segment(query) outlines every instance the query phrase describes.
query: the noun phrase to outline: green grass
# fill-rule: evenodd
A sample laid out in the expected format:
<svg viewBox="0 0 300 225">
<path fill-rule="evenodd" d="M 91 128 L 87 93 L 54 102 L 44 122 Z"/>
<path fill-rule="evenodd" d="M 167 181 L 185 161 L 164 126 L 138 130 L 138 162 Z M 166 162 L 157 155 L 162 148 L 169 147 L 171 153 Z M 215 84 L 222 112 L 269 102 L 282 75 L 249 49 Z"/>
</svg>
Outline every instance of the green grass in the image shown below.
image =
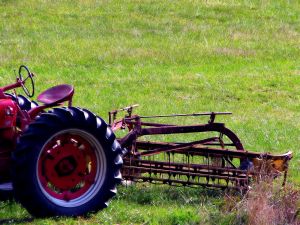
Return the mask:
<svg viewBox="0 0 300 225">
<path fill-rule="evenodd" d="M 136 103 L 141 104 L 137 112 L 143 115 L 178 113 L 188 113 L 206 111 L 232 111 L 234 116 L 217 117 L 217 121 L 225 121 L 228 127 L 237 133 L 247 149 L 279 153 L 291 150 L 295 154 L 290 166 L 289 181 L 299 187 L 300 181 L 299 167 L 300 163 L 299 143 L 300 136 L 300 2 L 295 0 L 259 1 L 226 0 L 196 1 L 104 1 L 20 1 L 2 0 L 0 4 L 0 85 L 6 84 L 14 79 L 13 71 L 21 64 L 26 64 L 36 75 L 36 84 L 38 92 L 58 83 L 68 83 L 75 86 L 74 105 L 87 108 L 107 119 L 107 112 L 112 109 Z M 121 194 L 114 200 L 109 208 L 89 218 L 18 221 L 29 216 L 24 209 L 14 203 L 3 203 L 0 215 L 0 219 L 10 219 L 23 223 L 51 224 L 57 221 L 62 224 L 102 223 L 141 224 L 164 224 L 211 223 L 223 221 L 225 225 L 231 218 L 224 218 L 215 201 L 222 201 L 222 196 L 209 196 L 205 205 L 198 201 L 206 194 L 194 192 L 185 197 L 199 199 L 193 203 L 180 201 L 180 196 L 170 201 L 171 193 L 162 196 L 163 199 L 155 199 L 148 204 L 135 198 L 136 192 L 141 199 L 148 198 L 147 192 L 153 192 L 150 198 L 159 198 L 162 192 L 152 187 L 138 187 L 131 189 L 121 188 Z M 199 123 L 199 118 L 189 118 L 184 120 L 180 119 L 181 123 Z M 181 192 L 190 192 L 187 188 Z M 161 187 L 163 191 L 169 187 Z"/>
</svg>

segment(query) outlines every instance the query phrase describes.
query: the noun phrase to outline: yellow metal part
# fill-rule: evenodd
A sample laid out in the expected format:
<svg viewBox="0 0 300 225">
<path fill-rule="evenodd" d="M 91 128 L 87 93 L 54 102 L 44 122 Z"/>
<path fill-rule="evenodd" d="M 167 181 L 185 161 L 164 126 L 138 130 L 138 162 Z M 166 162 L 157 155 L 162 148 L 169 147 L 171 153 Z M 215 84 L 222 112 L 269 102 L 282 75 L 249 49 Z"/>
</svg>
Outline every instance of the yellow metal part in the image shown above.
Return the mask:
<svg viewBox="0 0 300 225">
<path fill-rule="evenodd" d="M 253 172 L 263 174 L 272 176 L 276 176 L 283 173 L 286 175 L 288 168 L 288 164 L 291 158 L 292 158 L 292 154 L 293 153 L 289 152 L 287 154 L 274 156 L 271 158 L 267 159 L 262 157 L 263 158 L 254 158 L 251 160 L 253 164 Z"/>
</svg>

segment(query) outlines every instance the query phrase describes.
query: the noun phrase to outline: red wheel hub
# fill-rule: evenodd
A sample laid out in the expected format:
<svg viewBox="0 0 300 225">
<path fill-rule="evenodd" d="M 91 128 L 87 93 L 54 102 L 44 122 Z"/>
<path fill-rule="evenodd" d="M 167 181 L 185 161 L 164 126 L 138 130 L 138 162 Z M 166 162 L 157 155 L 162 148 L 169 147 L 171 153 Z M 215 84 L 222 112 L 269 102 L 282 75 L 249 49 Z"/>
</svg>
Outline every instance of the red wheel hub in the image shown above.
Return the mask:
<svg viewBox="0 0 300 225">
<path fill-rule="evenodd" d="M 63 134 L 55 137 L 45 146 L 39 159 L 38 168 L 38 175 L 44 189 L 52 196 L 59 199 L 70 200 L 78 197 L 85 193 L 91 186 L 94 183 L 97 169 L 97 161 L 94 149 L 90 143 L 79 135 Z"/>
<path fill-rule="evenodd" d="M 77 149 L 78 148 L 71 144 L 66 144 L 62 146 L 55 147 L 47 151 L 47 153 L 49 160 L 45 160 L 45 175 L 52 184 L 57 187 L 61 189 L 69 189 L 73 187 L 80 182 L 82 177 L 86 171 L 86 161 L 82 152 Z"/>
</svg>

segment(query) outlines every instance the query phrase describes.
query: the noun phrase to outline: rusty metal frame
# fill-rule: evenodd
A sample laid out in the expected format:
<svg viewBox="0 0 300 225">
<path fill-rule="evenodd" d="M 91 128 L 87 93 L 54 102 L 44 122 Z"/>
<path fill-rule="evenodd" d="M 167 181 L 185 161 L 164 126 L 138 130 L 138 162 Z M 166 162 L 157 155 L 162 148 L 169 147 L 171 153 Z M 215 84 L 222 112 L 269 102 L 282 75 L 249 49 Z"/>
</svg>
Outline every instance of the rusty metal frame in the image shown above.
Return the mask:
<svg viewBox="0 0 300 225">
<path fill-rule="evenodd" d="M 293 157 L 291 152 L 281 155 L 275 155 L 267 153 L 261 153 L 245 151 L 238 137 L 222 123 L 215 123 L 216 115 L 227 115 L 232 113 L 226 112 L 196 113 L 190 114 L 178 114 L 166 115 L 146 116 L 132 115 L 133 109 L 138 105 L 133 105 L 122 109 L 109 112 L 109 120 L 112 130 L 128 129 L 128 133 L 123 137 L 118 139 L 121 146 L 128 151 L 124 154 L 123 178 L 127 180 L 156 183 L 175 184 L 193 186 L 200 186 L 224 188 L 247 188 L 249 182 L 257 176 L 266 175 L 277 176 L 280 172 L 284 173 L 284 177 L 286 177 L 288 161 Z M 234 143 L 221 143 L 220 137 L 211 137 L 191 142 L 184 143 L 143 141 L 139 140 L 141 136 L 175 134 L 181 134 L 201 132 L 211 132 L 209 131 L 225 134 L 231 140 L 235 140 Z M 280 162 L 286 165 L 282 171 L 271 172 L 265 171 L 256 171 L 250 168 L 245 169 L 235 166 L 232 162 L 233 159 L 246 162 L 256 159 L 261 159 L 267 162 L 269 160 L 281 160 Z M 209 116 L 209 120 L 207 124 L 185 125 L 178 125 L 148 122 L 143 120 L 153 118 L 178 117 L 185 116 Z M 183 155 L 187 158 L 185 162 L 171 162 L 171 155 Z M 203 164 L 190 162 L 190 157 L 201 157 L 208 160 Z M 214 157 L 223 163 L 217 166 L 213 165 L 211 161 Z M 117 114 L 122 111 L 128 113 L 122 118 L 117 120 Z M 163 154 L 167 155 L 167 159 L 164 161 L 154 157 Z M 235 147 L 236 149 L 229 149 L 229 147 Z M 221 145 L 216 149 L 215 145 Z"/>
</svg>

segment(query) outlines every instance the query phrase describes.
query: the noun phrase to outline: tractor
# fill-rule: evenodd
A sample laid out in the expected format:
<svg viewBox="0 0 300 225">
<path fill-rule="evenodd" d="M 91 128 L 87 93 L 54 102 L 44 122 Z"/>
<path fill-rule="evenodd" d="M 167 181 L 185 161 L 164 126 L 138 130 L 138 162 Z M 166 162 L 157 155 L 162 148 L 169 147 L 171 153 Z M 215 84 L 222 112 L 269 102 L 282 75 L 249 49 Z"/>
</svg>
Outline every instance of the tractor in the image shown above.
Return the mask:
<svg viewBox="0 0 300 225">
<path fill-rule="evenodd" d="M 22 65 L 19 69 L 17 78 L 15 83 L 0 88 L 0 176 L 1 180 L 0 189 L 5 192 L 13 191 L 14 198 L 18 201 L 33 215 L 38 217 L 57 216 L 82 215 L 92 211 L 96 211 L 106 207 L 108 200 L 116 194 L 116 185 L 121 182 L 122 149 L 110 127 L 99 117 L 87 110 L 72 106 L 72 99 L 75 89 L 70 85 L 59 85 L 46 90 L 38 95 L 37 99 L 41 104 L 31 101 L 24 96 L 16 94 L 16 88 L 22 88 L 27 97 L 33 97 L 35 89 L 33 75 L 26 66 Z M 62 103 L 67 103 L 68 107 L 63 107 Z M 7 93 L 13 89 L 13 94 Z"/>
<path fill-rule="evenodd" d="M 61 216 L 77 216 L 100 210 L 106 207 L 109 201 L 117 192 L 116 187 L 120 182 L 146 182 L 182 186 L 202 186 L 212 188 L 247 190 L 252 182 L 259 180 L 263 176 L 274 178 L 283 175 L 283 184 L 285 183 L 289 162 L 292 157 L 292 152 L 279 155 L 246 151 L 242 143 L 235 133 L 226 127 L 224 123 L 216 123 L 216 116 L 231 114 L 227 112 L 219 112 L 142 116 L 132 113 L 137 104 L 109 112 L 109 123 L 88 110 L 72 106 L 74 88 L 70 85 L 65 84 L 52 87 L 39 94 L 37 98 L 37 102 L 29 100 L 34 94 L 34 74 L 23 64 L 19 69 L 17 78 L 15 83 L 0 88 L 0 192 L 12 192 L 15 199 L 19 202 L 34 216 L 38 217 Z M 187 125 L 177 125 L 173 123 L 164 123 L 152 122 L 156 119 L 169 118 L 173 121 L 177 117 L 202 117 L 208 115 L 209 121 L 203 124 Z M 27 97 L 16 94 L 16 88 L 22 88 Z M 124 136 L 116 138 L 115 133 L 119 130 L 126 131 Z M 118 119 L 120 112 L 126 113 Z"/>
</svg>

